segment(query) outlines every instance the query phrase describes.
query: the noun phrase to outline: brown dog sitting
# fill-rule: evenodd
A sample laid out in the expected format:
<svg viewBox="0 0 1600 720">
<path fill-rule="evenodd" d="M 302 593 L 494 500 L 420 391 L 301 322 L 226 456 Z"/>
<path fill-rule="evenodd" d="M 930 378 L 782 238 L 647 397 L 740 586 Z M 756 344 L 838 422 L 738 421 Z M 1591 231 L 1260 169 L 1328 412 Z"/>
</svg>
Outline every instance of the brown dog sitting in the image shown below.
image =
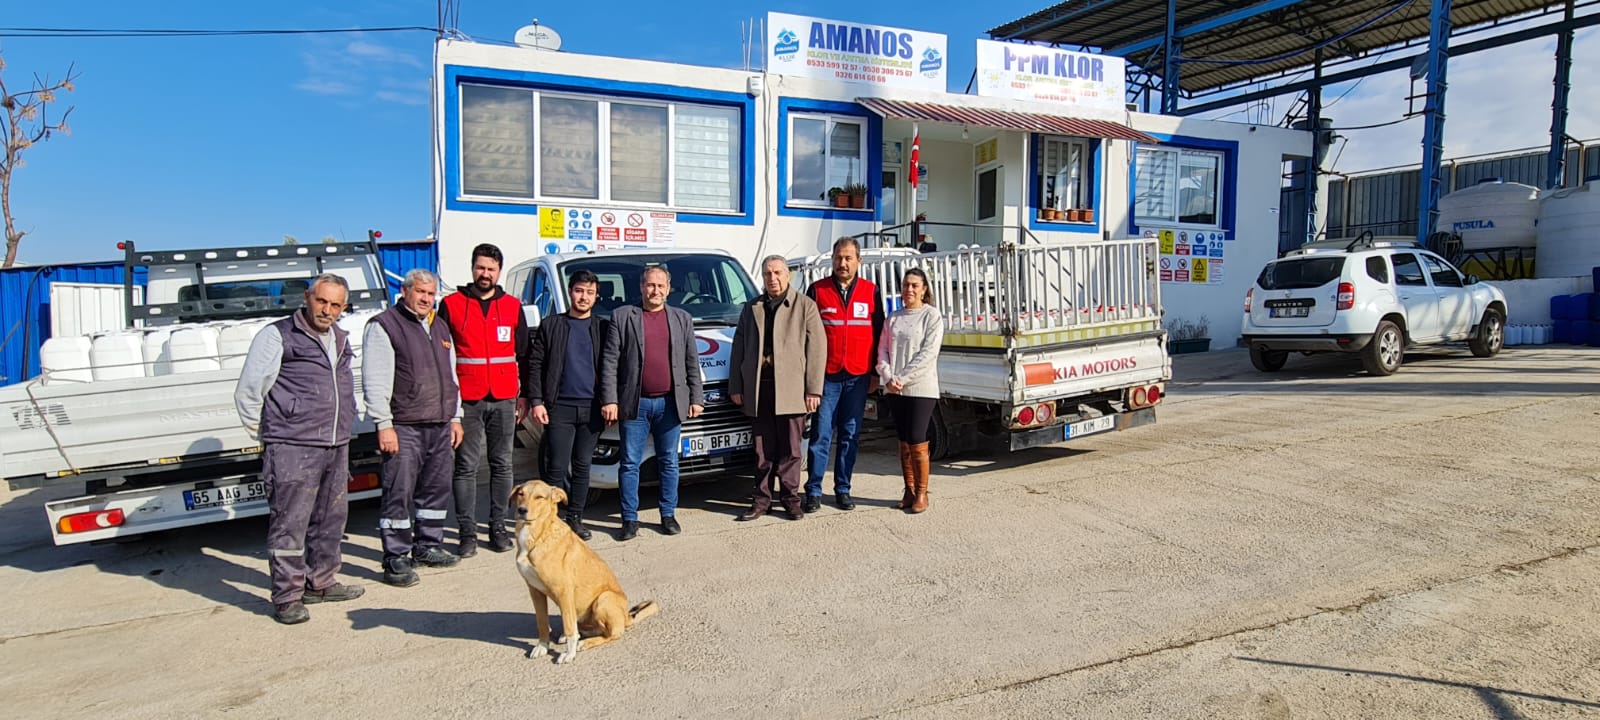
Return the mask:
<svg viewBox="0 0 1600 720">
<path fill-rule="evenodd" d="M 567 504 L 566 492 L 536 480 L 520 484 L 509 498 L 516 517 L 517 567 L 527 584 L 536 611 L 539 639 L 527 656 L 534 659 L 553 652 L 548 602 L 554 598 L 563 620 L 563 648 L 556 657 L 557 664 L 572 661 L 580 649 L 589 650 L 620 638 L 624 631 L 634 623 L 657 613 L 660 606 L 648 600 L 629 610 L 627 597 L 607 564 L 582 541 L 561 518 L 560 506 Z"/>
</svg>

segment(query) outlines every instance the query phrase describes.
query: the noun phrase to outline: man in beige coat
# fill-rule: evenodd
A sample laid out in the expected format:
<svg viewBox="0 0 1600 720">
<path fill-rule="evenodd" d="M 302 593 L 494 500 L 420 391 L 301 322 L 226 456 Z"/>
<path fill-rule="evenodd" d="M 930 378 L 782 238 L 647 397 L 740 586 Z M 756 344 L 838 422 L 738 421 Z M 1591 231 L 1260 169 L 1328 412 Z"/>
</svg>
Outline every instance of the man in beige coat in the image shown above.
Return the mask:
<svg viewBox="0 0 1600 720">
<path fill-rule="evenodd" d="M 733 338 L 729 389 L 732 401 L 753 419 L 758 466 L 754 500 L 751 508 L 737 519 L 746 522 L 766 515 L 773 501 L 771 483 L 775 477 L 780 483 L 779 500 L 793 521 L 804 517 L 801 499 L 801 455 L 804 450 L 805 417 L 820 405 L 827 360 L 826 336 L 816 302 L 790 287 L 790 272 L 784 257 L 773 255 L 763 260 L 762 273 L 766 293 L 746 304 Z"/>
</svg>

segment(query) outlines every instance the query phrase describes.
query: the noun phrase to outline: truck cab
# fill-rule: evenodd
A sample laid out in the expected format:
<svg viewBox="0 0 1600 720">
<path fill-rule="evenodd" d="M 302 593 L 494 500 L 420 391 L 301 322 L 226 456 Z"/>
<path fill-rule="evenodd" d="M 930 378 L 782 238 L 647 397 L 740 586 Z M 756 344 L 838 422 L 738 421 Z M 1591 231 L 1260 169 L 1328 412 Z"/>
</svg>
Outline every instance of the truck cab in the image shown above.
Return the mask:
<svg viewBox="0 0 1600 720">
<path fill-rule="evenodd" d="M 747 271 L 730 254 L 713 250 L 660 250 L 614 251 L 547 255 L 519 264 L 506 271 L 503 287 L 521 300 L 529 327 L 536 327 L 543 318 L 568 310 L 567 279 L 579 269 L 591 270 L 600 280 L 594 314 L 608 319 L 615 307 L 640 302 L 640 276 L 646 267 L 665 266 L 672 278 L 667 304 L 687 311 L 694 320 L 706 407 L 701 417 L 684 420 L 680 446 L 680 480 L 716 480 L 730 473 L 746 473 L 754 470 L 754 442 L 750 423 L 740 408 L 733 404 L 727 390 L 733 332 L 745 304 L 759 295 Z M 601 435 L 591 469 L 591 489 L 616 489 L 621 456 L 619 430 L 613 425 Z M 519 436 L 525 446 L 538 449 L 545 429 L 530 418 L 519 427 Z M 653 452 L 647 442 L 642 481 L 655 481 Z"/>
</svg>

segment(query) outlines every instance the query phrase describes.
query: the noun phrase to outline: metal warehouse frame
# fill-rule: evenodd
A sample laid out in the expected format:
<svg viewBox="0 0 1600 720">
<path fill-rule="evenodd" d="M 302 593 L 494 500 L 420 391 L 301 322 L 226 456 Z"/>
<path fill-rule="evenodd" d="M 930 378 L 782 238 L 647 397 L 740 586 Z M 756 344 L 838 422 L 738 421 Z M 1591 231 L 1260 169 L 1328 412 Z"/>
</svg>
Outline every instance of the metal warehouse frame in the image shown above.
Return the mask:
<svg viewBox="0 0 1600 720">
<path fill-rule="evenodd" d="M 1125 58 L 1129 66 L 1129 99 L 1148 110 L 1152 95 L 1158 94 L 1162 114 L 1191 115 L 1291 93 L 1306 93 L 1285 121 L 1302 119 L 1313 132 L 1312 171 L 1299 183 L 1305 199 L 1306 240 L 1316 238 L 1317 179 L 1333 130 L 1322 116 L 1322 90 L 1330 85 L 1410 66 L 1413 78 L 1425 77 L 1423 150 L 1418 201 L 1418 240 L 1427 240 L 1436 222 L 1440 195 L 1448 58 L 1551 35 L 1557 35 L 1550 138 L 1545 187 L 1561 184 L 1568 143 L 1566 128 L 1574 31 L 1600 24 L 1600 12 L 1589 12 L 1600 0 L 1203 0 L 1070 0 L 989 30 L 991 39 L 1071 47 Z M 1384 60 L 1381 55 L 1425 45 L 1423 52 Z M 1274 83 L 1265 89 L 1239 92 L 1254 83 Z M 1451 47 L 1452 40 L 1471 35 L 1482 37 Z M 1309 81 L 1291 77 L 1311 72 Z M 1179 106 L 1182 99 L 1200 102 Z"/>
</svg>

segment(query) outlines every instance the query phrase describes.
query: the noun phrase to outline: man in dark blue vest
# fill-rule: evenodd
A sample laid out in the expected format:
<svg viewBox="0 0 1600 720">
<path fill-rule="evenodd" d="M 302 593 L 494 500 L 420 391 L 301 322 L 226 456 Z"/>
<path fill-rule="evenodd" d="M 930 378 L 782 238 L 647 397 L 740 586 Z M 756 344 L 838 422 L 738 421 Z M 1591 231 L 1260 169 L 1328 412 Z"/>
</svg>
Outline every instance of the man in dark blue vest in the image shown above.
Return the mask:
<svg viewBox="0 0 1600 720">
<path fill-rule="evenodd" d="M 403 279 L 400 303 L 377 315 L 367 323 L 363 343 L 362 371 L 365 406 L 377 429 L 379 448 L 383 456 L 380 475 L 383 498 L 379 527 L 383 550 L 383 582 L 406 588 L 420 581 L 412 566 L 451 567 L 460 559 L 442 547 L 453 476 L 453 450 L 463 439 L 460 398 L 455 375 L 455 359 L 449 326 L 435 319 L 438 280 L 429 270 L 412 269 Z"/>
<path fill-rule="evenodd" d="M 355 416 L 351 349 L 347 333 L 335 323 L 348 304 L 348 283 L 335 273 L 317 276 L 305 293 L 305 307 L 262 329 L 251 343 L 235 394 L 236 409 L 247 431 L 263 443 L 262 468 L 270 512 L 267 542 L 275 621 L 293 625 L 310 619 L 304 604 L 350 600 L 362 596 L 363 588 L 339 583 L 335 577 L 342 564 L 341 543 L 348 512 L 349 448 Z"/>
</svg>

